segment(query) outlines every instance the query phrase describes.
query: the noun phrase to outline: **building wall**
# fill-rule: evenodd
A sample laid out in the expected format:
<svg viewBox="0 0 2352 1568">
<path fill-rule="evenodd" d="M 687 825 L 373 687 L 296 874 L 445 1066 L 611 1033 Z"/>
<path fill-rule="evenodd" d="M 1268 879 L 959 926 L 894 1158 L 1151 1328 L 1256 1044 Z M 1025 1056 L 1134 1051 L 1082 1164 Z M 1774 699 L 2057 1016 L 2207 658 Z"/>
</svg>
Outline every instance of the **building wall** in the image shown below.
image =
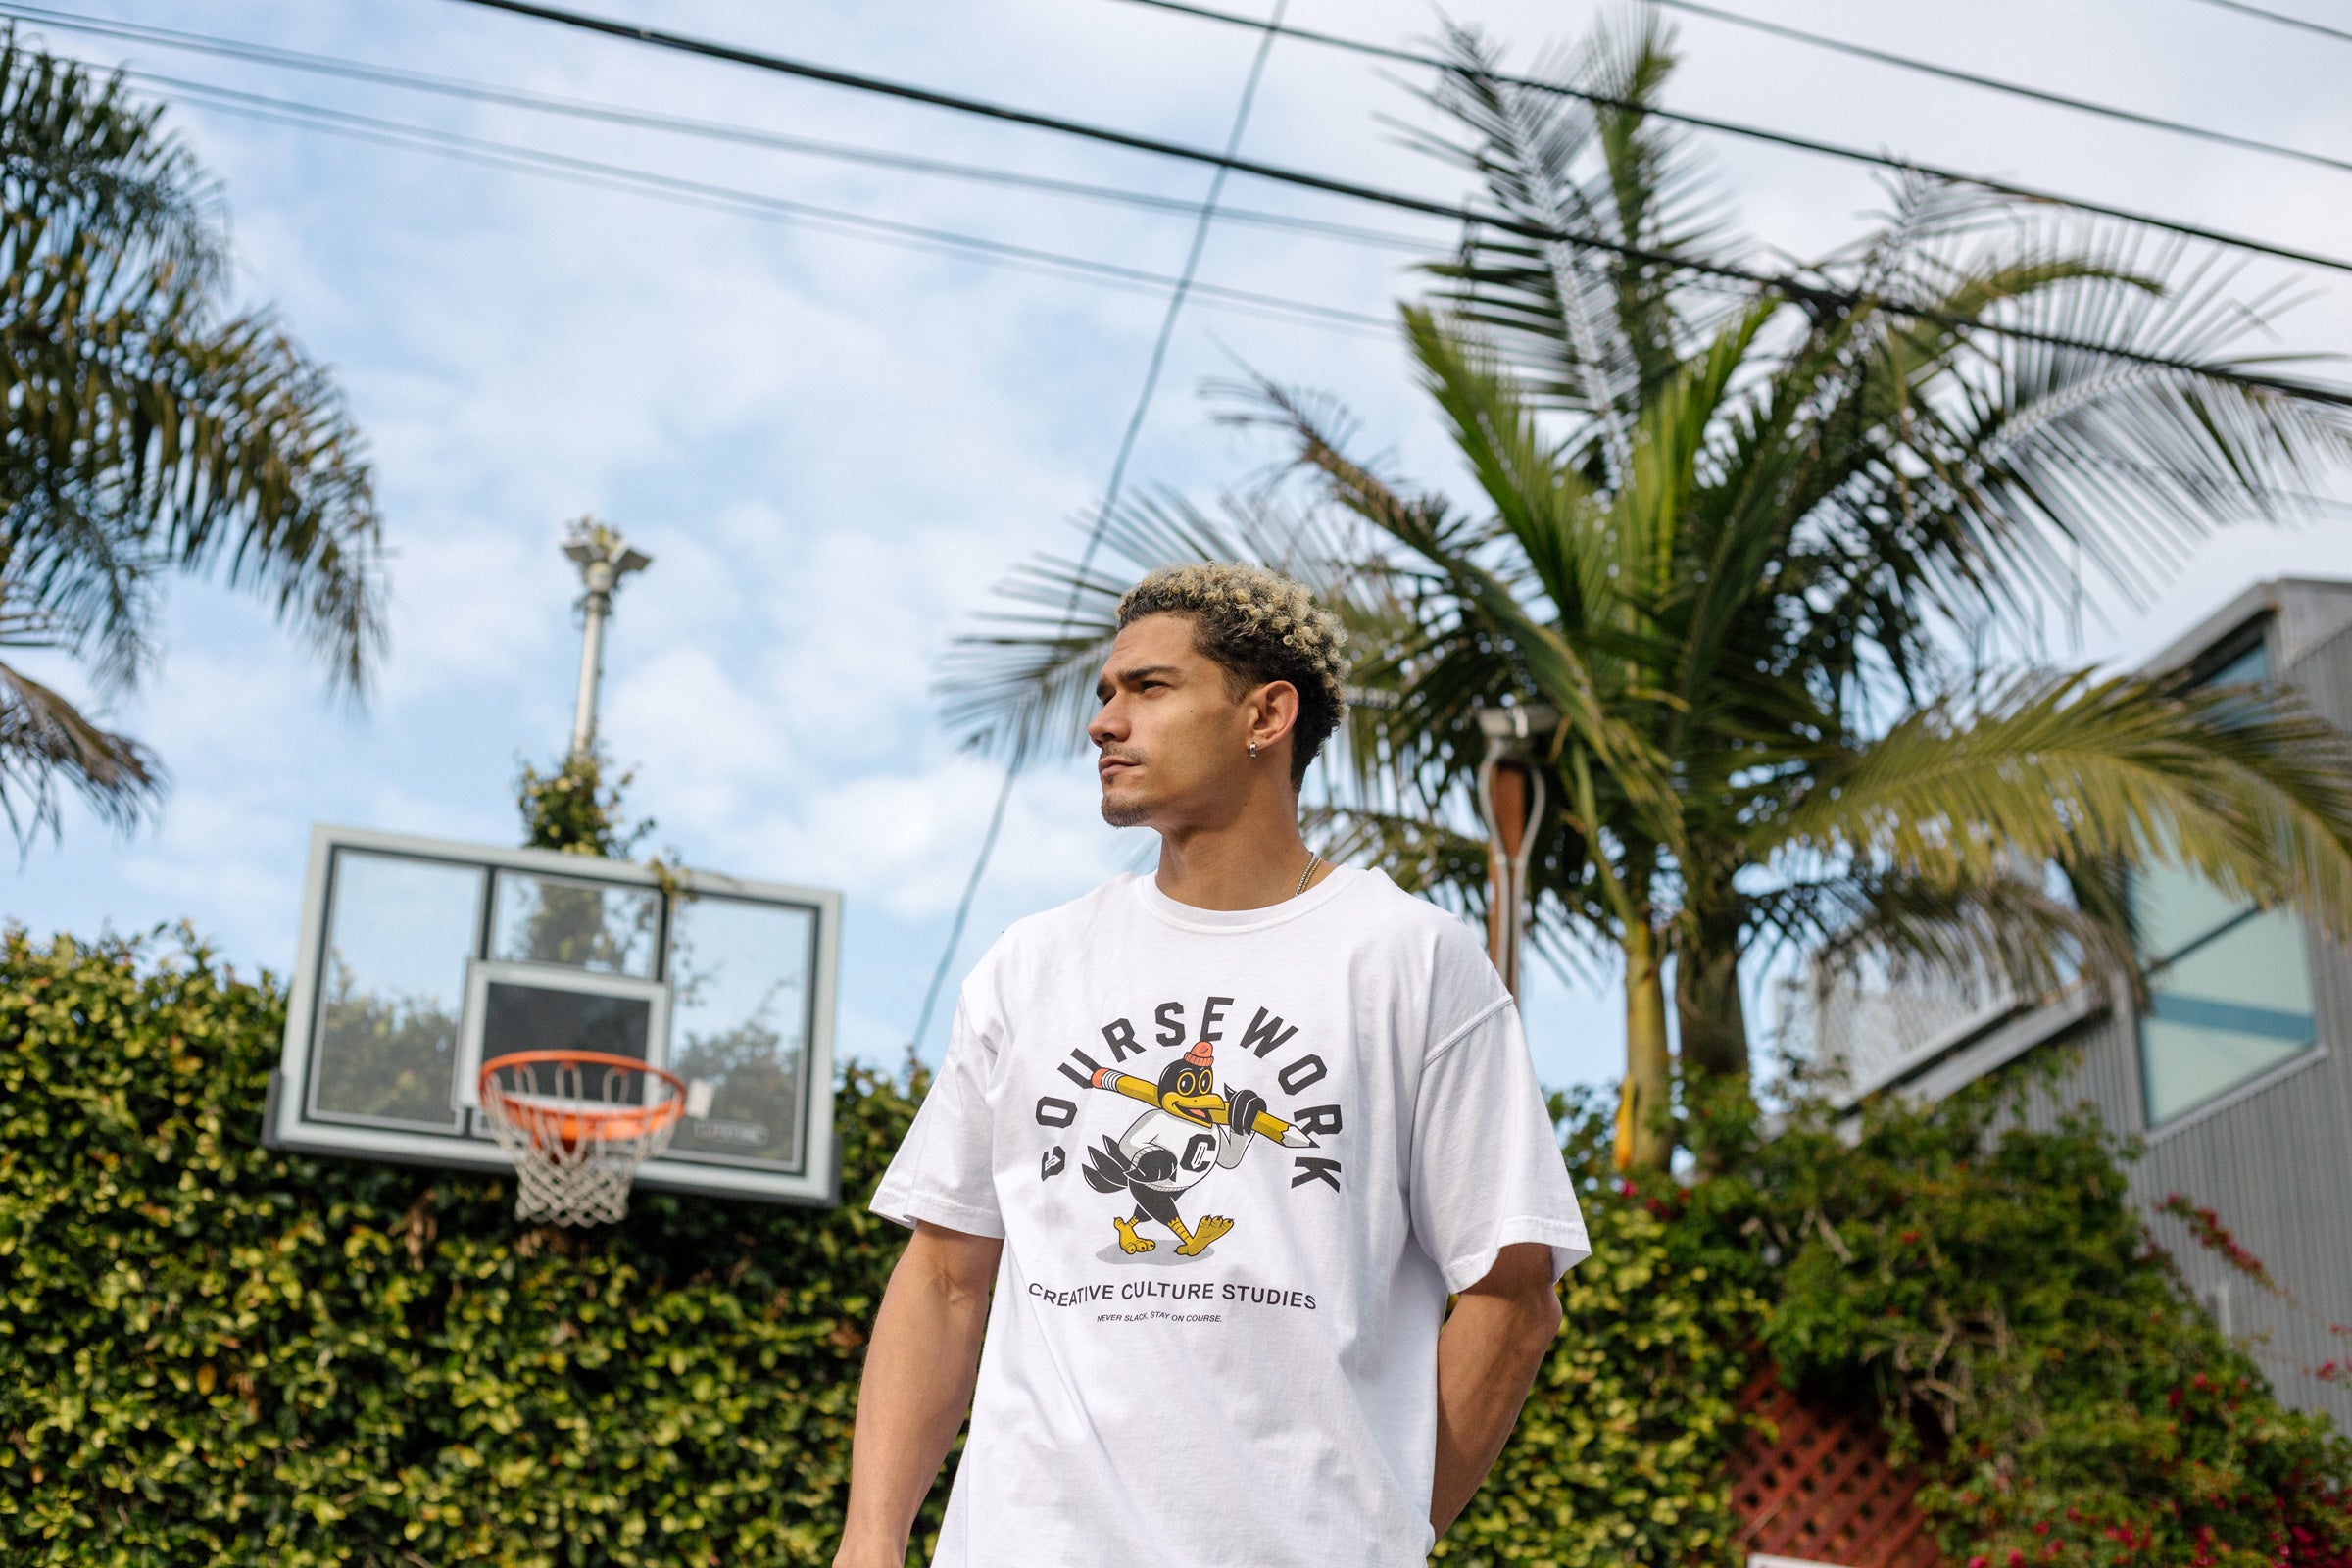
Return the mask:
<svg viewBox="0 0 2352 1568">
<path fill-rule="evenodd" d="M 2215 1211 L 2243 1247 L 2263 1262 L 2291 1302 L 2262 1290 L 2195 1242 L 2180 1221 L 2158 1215 L 2150 1222 L 2194 1292 L 2253 1352 L 2284 1403 L 2329 1414 L 2340 1429 L 2352 1434 L 2352 1384 L 2322 1382 L 2313 1371 L 2328 1362 L 2352 1363 L 2352 1338 L 2330 1333 L 2329 1324 L 2352 1324 L 2352 1053 L 2343 1048 L 2352 995 L 2340 959 L 2331 983 L 2321 988 L 2323 1046 L 2248 1091 L 2156 1134 L 2130 1174 L 2134 1196 L 2151 1211 L 2174 1192 Z M 2027 1120 L 2047 1127 L 2061 1108 L 2090 1102 L 2114 1128 L 2142 1135 L 2136 1023 L 2127 1007 L 2111 1010 L 2042 1049 L 2062 1053 L 2066 1064 L 2050 1087 L 2036 1094 Z"/>
<path fill-rule="evenodd" d="M 2034 1055 L 2057 1054 L 2057 1077 L 2035 1096 L 2027 1119 L 2046 1126 L 2063 1107 L 2089 1102 L 2114 1129 L 2146 1139 L 2146 1153 L 2131 1173 L 2135 1196 L 2151 1210 L 2174 1192 L 2213 1210 L 2248 1250 L 2265 1264 L 2288 1300 L 2266 1292 L 2196 1243 L 2180 1221 L 2158 1215 L 2151 1222 L 2191 1286 L 2255 1354 L 2285 1403 L 2330 1414 L 2340 1429 L 2352 1433 L 2352 1383 L 2322 1382 L 2313 1370 L 2330 1362 L 2352 1365 L 2352 1332 L 2334 1333 L 2329 1325 L 2352 1325 L 2352 953 L 2315 934 L 2308 938 L 2319 1046 L 2172 1125 L 2148 1131 L 2141 1086 L 2137 1022 L 2125 997 L 2034 1048 Z M 2268 585 L 2267 607 L 2275 665 L 2317 713 L 2352 731 L 2352 584 L 2291 582 Z M 2218 618 L 2200 631 L 2225 639 L 2244 621 Z"/>
</svg>

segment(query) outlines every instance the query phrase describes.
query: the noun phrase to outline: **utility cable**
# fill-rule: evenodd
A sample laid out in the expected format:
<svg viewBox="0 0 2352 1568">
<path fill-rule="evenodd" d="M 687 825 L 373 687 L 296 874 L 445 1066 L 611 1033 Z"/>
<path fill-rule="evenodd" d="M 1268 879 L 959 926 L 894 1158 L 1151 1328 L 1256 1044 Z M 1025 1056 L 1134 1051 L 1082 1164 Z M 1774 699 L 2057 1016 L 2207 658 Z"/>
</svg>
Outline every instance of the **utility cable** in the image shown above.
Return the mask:
<svg viewBox="0 0 2352 1568">
<path fill-rule="evenodd" d="M 2346 42 L 2352 42 L 2352 30 L 2346 30 L 2286 14 L 2244 3 L 2240 0 L 2201 0 L 2205 4 Z"/>
<path fill-rule="evenodd" d="M 1075 621 L 1081 590 L 1122 490 L 1128 466 L 1152 404 L 1179 316 L 1205 248 L 1230 167 L 1222 164 L 1213 173 L 1200 212 L 1180 282 L 1169 298 L 1135 405 L 1121 436 L 1105 490 L 1075 572 L 1056 640 L 1066 637 Z M 1011 795 L 1027 756 L 1027 745 L 1019 745 L 1008 762 L 988 828 L 952 922 L 950 933 L 926 994 L 909 1047 L 919 1046 L 932 1016 L 999 836 Z M 1249 71 L 1226 142 L 1225 155 L 1229 161 L 1239 151 L 1258 87 L 1289 0 L 1276 0 Z"/>
<path fill-rule="evenodd" d="M 1195 200 L 769 131 L 734 123 L 641 111 L 608 103 L 564 97 L 140 24 L 89 20 L 44 7 L 0 1 L 0 18 L 24 21 L 42 27 L 162 47 L 584 121 L 615 124 L 922 174 L 1034 190 L 1051 195 L 1104 202 L 1189 217 L 1199 210 Z M 1245 208 L 1220 207 L 1220 220 L 1292 230 L 1360 244 L 1426 255 L 1446 241 Z"/>
<path fill-rule="evenodd" d="M 1649 0 L 1653 4 L 1887 66 L 2002 94 L 2206 141 L 2350 172 L 2352 161 L 2030 86 L 1890 52 L 1707 5 L 1698 0 Z"/>
<path fill-rule="evenodd" d="M 556 175 L 605 188 L 626 190 L 698 207 L 810 223 L 921 250 L 984 257 L 998 263 L 1162 294 L 1181 286 L 1216 306 L 1386 334 L 1395 331 L 1394 320 L 1381 316 L 1221 285 L 945 230 L 428 127 L 142 72 L 124 71 L 125 75 L 207 108 L 280 123 L 289 123 L 384 145 L 443 154 L 489 166 Z"/>
<path fill-rule="evenodd" d="M 453 0 L 620 38 L 847 88 L 1230 170 L 1253 177 L 1407 211 L 1446 218 L 1527 237 L 1611 254 L 1641 264 L 1773 291 L 1803 307 L 1874 308 L 1950 329 L 2091 354 L 2107 359 L 2352 409 L 2352 390 L 2129 349 L 2001 321 L 1960 317 L 1933 305 L 1814 282 L 1793 273 L 1775 273 L 1520 220 L 1509 215 L 1432 199 L 1156 138 L 666 32 L 519 0 Z"/>
<path fill-rule="evenodd" d="M 1978 188 L 2037 204 L 2109 218 L 2232 249 L 2339 271 L 2352 272 L 2350 260 L 2025 184 L 1745 123 L 1681 111 L 1534 77 L 1490 72 L 1485 78 L 1498 84 L 1577 100 L 1601 108 L 1637 114 L 1705 131 L 1800 152 Z M 1281 36 L 1355 54 L 1442 71 L 1456 70 L 1457 63 L 1446 57 L 1289 24 Z M 1130 4 L 1244 28 L 1261 24 L 1246 16 L 1181 0 L 1124 0 Z"/>
<path fill-rule="evenodd" d="M 582 120 L 619 124 L 838 161 L 1187 215 L 1197 210 L 1190 200 L 704 121 L 540 93 L 139 24 L 85 19 L 44 7 L 0 1 L 0 14 L 56 28 Z M 1501 84 L 1577 100 L 1767 145 L 1983 189 L 2033 203 L 2104 217 L 2235 250 L 2351 273 L 2350 260 L 1997 178 L 1799 135 L 1679 111 L 1532 77 L 1496 73 L 1490 78 Z M 1420 237 L 1221 204 L 1219 220 L 1292 230 L 1370 246 L 1426 254 L 1433 243 Z M 1280 37 L 1442 71 L 1454 64 L 1442 57 L 1287 24 Z M 1250 29 L 1263 25 L 1258 19 L 1177 0 L 1126 0 L 1134 4 Z"/>
</svg>

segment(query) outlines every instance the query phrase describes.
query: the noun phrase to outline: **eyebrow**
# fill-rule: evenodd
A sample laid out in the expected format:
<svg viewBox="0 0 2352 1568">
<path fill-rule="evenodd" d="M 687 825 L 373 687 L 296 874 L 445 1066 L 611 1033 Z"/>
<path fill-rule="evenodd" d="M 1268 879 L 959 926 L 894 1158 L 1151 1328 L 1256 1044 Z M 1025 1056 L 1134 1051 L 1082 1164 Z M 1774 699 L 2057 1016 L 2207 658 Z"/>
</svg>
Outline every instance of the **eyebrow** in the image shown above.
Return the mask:
<svg viewBox="0 0 2352 1568">
<path fill-rule="evenodd" d="M 1115 677 L 1107 676 L 1099 679 L 1095 690 L 1099 700 L 1106 701 L 1113 688 L 1113 679 L 1122 684 L 1132 684 L 1149 677 L 1176 673 L 1177 666 L 1161 664 L 1133 667 L 1116 673 Z"/>
</svg>

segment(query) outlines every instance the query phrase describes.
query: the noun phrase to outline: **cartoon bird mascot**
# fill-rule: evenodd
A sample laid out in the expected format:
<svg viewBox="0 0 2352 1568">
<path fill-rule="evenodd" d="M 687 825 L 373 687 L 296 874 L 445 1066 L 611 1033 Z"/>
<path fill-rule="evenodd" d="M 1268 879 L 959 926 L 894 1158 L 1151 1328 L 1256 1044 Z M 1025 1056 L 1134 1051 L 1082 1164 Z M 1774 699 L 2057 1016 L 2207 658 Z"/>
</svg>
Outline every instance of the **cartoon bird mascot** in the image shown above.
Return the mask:
<svg viewBox="0 0 2352 1568">
<path fill-rule="evenodd" d="M 1267 1102 L 1249 1088 L 1216 1093 L 1211 1045 L 1203 1040 L 1161 1072 L 1152 1104 L 1115 1143 L 1107 1137 L 1089 1151 L 1084 1178 L 1097 1192 L 1132 1194 L 1135 1204 L 1133 1216 L 1114 1218 L 1121 1248 L 1130 1254 L 1151 1251 L 1156 1244 L 1136 1230 L 1145 1219 L 1157 1220 L 1178 1238 L 1178 1254 L 1194 1257 L 1234 1227 L 1232 1219 L 1208 1214 L 1188 1227 L 1178 1210 L 1178 1199 L 1217 1167 L 1235 1168 L 1244 1158 Z M 1104 1068 L 1096 1075 L 1096 1086 L 1146 1099 L 1142 1083 Z"/>
</svg>

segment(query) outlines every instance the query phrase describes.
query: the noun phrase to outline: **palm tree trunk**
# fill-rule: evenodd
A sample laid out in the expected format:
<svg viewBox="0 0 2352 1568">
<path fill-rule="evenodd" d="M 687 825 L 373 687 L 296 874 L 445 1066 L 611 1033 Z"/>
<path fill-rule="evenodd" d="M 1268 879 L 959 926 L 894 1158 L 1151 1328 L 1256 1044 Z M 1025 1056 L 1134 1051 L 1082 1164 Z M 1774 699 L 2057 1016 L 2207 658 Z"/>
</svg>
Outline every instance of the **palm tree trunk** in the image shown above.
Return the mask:
<svg viewBox="0 0 2352 1568">
<path fill-rule="evenodd" d="M 1750 1067 L 1748 1035 L 1738 972 L 1739 955 L 1736 934 L 1709 928 L 1714 922 L 1702 922 L 1700 935 L 1677 955 L 1675 993 L 1682 1064 L 1691 1087 L 1711 1092 L 1746 1095 Z"/>
<path fill-rule="evenodd" d="M 1626 927 L 1625 938 L 1628 1061 L 1617 1121 L 1615 1163 L 1620 1170 L 1663 1171 L 1668 1168 L 1675 1140 L 1670 1119 L 1671 1071 L 1663 968 L 1664 946 L 1657 931 L 1642 918 Z"/>
</svg>

